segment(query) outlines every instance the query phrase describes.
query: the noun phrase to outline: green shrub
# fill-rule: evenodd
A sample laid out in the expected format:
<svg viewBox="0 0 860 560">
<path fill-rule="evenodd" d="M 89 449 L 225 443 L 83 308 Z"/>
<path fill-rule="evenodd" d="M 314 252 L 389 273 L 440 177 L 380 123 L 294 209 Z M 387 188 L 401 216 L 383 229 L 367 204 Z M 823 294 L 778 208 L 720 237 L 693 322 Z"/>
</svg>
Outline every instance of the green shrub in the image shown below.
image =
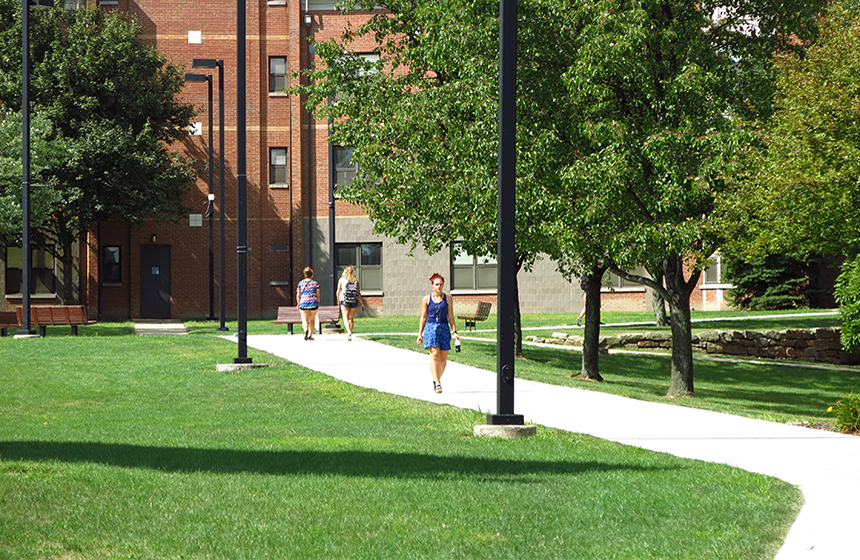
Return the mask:
<svg viewBox="0 0 860 560">
<path fill-rule="evenodd" d="M 836 402 L 836 404 L 828 408 L 828 412 L 835 414 L 835 426 L 840 432 L 847 433 L 860 433 L 860 395 L 853 394 L 849 394 Z"/>
<path fill-rule="evenodd" d="M 724 258 L 723 281 L 733 285 L 733 289 L 728 292 L 732 305 L 740 309 L 756 311 L 815 307 L 827 292 L 817 286 L 818 270 L 826 262 L 822 257 L 814 255 L 806 256 L 801 255 L 775 254 L 760 259 L 746 260 L 736 257 Z"/>
<path fill-rule="evenodd" d="M 839 307 L 843 323 L 841 331 L 841 340 L 843 347 L 847 350 L 860 349 L 860 257 L 855 257 L 844 262 L 842 266 L 842 271 L 837 280 L 834 294 Z"/>
</svg>

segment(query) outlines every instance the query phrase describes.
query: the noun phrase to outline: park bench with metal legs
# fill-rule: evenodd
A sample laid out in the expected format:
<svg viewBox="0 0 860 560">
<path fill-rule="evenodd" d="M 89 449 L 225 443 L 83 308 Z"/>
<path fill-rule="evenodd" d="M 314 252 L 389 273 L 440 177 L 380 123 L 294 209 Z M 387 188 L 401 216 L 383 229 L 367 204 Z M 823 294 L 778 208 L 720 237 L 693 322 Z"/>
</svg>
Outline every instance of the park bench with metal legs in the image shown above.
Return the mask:
<svg viewBox="0 0 860 560">
<path fill-rule="evenodd" d="M 96 320 L 88 320 L 85 306 L 80 305 L 54 305 L 50 306 L 35 306 L 31 307 L 30 319 L 31 327 L 38 327 L 40 336 L 46 336 L 46 330 L 47 326 L 70 326 L 72 336 L 77 336 L 78 332 L 78 326 L 96 324 Z M 16 307 L 16 317 L 19 325 L 23 325 L 23 307 Z"/>
<path fill-rule="evenodd" d="M 302 319 L 300 311 L 296 306 L 280 306 L 278 310 L 277 318 L 271 322 L 274 324 L 287 324 L 289 334 L 293 334 L 293 324 L 302 324 Z M 340 318 L 340 306 L 319 306 L 317 316 L 320 325 L 327 323 L 337 325 Z"/>
<path fill-rule="evenodd" d="M 470 331 L 476 328 L 476 323 L 478 322 L 487 320 L 489 314 L 492 306 L 492 304 L 487 302 L 479 302 L 475 312 L 473 315 L 465 316 L 458 316 L 457 318 L 465 321 L 465 327 L 469 329 Z"/>
</svg>

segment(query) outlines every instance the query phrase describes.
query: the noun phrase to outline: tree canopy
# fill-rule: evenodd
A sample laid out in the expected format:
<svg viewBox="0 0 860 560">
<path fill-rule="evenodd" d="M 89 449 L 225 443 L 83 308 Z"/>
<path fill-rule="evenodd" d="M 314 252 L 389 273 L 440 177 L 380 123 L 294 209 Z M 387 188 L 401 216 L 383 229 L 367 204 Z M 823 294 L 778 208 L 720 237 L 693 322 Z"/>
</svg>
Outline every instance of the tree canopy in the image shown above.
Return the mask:
<svg viewBox="0 0 860 560">
<path fill-rule="evenodd" d="M 774 118 L 756 130 L 761 137 L 754 165 L 735 192 L 723 201 L 724 223 L 732 232 L 731 250 L 752 259 L 782 252 L 819 253 L 841 255 L 847 258 L 836 292 L 843 319 L 842 342 L 847 347 L 857 347 L 860 343 L 860 270 L 856 261 L 860 248 L 860 55 L 860 8 L 854 1 L 830 4 L 820 20 L 820 33 L 803 54 L 784 52 L 774 61 L 778 74 Z"/>
<path fill-rule="evenodd" d="M 34 204 L 33 224 L 38 226 L 36 235 L 51 244 L 64 263 L 70 263 L 72 243 L 95 222 L 117 220 L 135 222 L 147 217 L 168 218 L 184 214 L 182 196 L 197 176 L 190 160 L 170 151 L 168 145 L 186 138 L 195 108 L 176 99 L 184 84 L 181 69 L 171 64 L 151 46 L 142 41 L 140 23 L 128 13 L 91 8 L 67 11 L 59 7 L 49 10 L 33 11 L 31 22 L 31 49 L 33 64 L 31 91 L 33 121 L 45 124 L 35 138 L 54 147 L 45 149 L 45 155 L 61 151 L 63 156 L 33 167 L 33 183 L 43 184 L 45 204 Z M 11 0 L 0 0 L 0 105 L 6 112 L 21 110 L 21 39 L 20 5 Z M 16 182 L 3 173 L 0 198 L 7 206 L 0 214 L 6 221 L 0 229 L 6 236 L 1 241 L 8 244 L 18 241 L 10 232 L 20 232 L 20 216 L 10 211 L 16 191 L 20 195 L 20 164 Z M 4 153 L 20 153 L 20 137 L 14 150 L 14 140 L 4 134 Z M 70 297 L 70 284 L 65 285 L 66 297 Z M 33 161 L 38 162 L 38 150 Z"/>
<path fill-rule="evenodd" d="M 746 156 L 755 137 L 742 121 L 770 117 L 775 84 L 771 58 L 778 50 L 802 49 L 801 40 L 814 34 L 817 2 L 806 0 L 784 2 L 778 14 L 767 1 L 743 0 L 699 3 L 615 0 L 539 0 L 519 4 L 517 172 L 517 250 L 527 261 L 542 252 L 550 254 L 567 273 L 590 271 L 602 265 L 658 291 L 671 306 L 674 345 L 670 396 L 693 394 L 690 299 L 701 270 L 724 239 L 714 218 L 716 199 L 731 187 L 730 179 L 745 171 Z M 312 73 L 309 100 L 319 116 L 332 118 L 332 141 L 355 146 L 361 169 L 344 196 L 366 208 L 378 231 L 404 242 L 418 242 L 432 250 L 462 235 L 468 249 L 480 253 L 494 251 L 497 93 L 498 2 L 453 0 L 393 1 L 377 3 L 390 11 L 374 15 L 369 25 L 347 33 L 340 42 L 316 44 L 323 64 Z M 350 42 L 361 36 L 372 36 L 378 43 L 379 61 L 348 53 Z M 662 283 L 625 272 L 642 265 L 663 272 Z M 369 2 L 353 2 L 349 6 L 371 7 Z"/>
</svg>

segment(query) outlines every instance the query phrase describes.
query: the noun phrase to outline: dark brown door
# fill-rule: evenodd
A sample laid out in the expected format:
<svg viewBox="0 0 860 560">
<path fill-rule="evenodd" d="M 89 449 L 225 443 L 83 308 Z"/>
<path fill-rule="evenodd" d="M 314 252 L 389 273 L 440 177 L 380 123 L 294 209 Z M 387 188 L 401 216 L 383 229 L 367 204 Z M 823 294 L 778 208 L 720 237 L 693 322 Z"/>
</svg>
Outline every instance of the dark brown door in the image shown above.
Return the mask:
<svg viewBox="0 0 860 560">
<path fill-rule="evenodd" d="M 171 317 L 171 296 L 170 245 L 142 245 L 140 261 L 140 318 L 168 319 Z"/>
</svg>

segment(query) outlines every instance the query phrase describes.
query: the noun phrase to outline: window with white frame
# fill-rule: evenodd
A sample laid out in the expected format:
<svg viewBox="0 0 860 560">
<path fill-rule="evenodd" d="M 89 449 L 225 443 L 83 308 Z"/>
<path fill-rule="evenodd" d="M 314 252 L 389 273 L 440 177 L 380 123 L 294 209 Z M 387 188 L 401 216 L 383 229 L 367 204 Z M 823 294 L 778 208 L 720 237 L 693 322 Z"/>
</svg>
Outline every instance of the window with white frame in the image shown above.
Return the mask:
<svg viewBox="0 0 860 560">
<path fill-rule="evenodd" d="M 287 82 L 287 59 L 284 57 L 269 57 L 269 93 L 284 93 L 288 85 Z"/>
<path fill-rule="evenodd" d="M 288 148 L 270 148 L 270 167 L 269 182 L 270 186 L 284 187 L 289 186 L 289 152 Z"/>
<path fill-rule="evenodd" d="M 382 243 L 338 243 L 336 247 L 336 271 L 338 278 L 342 275 L 344 269 L 350 265 L 355 267 L 362 292 L 379 291 L 383 290 L 382 259 Z"/>
<path fill-rule="evenodd" d="M 451 288 L 459 290 L 496 290 L 498 283 L 498 267 L 497 260 L 491 256 L 478 256 L 467 253 L 463 247 L 462 242 L 453 242 L 451 247 L 452 279 Z"/>
<path fill-rule="evenodd" d="M 30 294 L 54 294 L 56 290 L 55 260 L 50 248 L 34 248 L 31 252 Z M 23 252 L 21 248 L 13 247 L 6 247 L 6 295 L 23 294 Z"/>
<path fill-rule="evenodd" d="M 607 274 L 602 290 L 606 291 L 627 290 L 644 290 L 644 286 L 640 283 L 629 280 L 611 273 Z M 650 277 L 643 265 L 629 272 L 629 274 L 646 277 Z"/>
<path fill-rule="evenodd" d="M 703 270 L 702 279 L 703 287 L 709 287 L 726 286 L 727 284 L 723 277 L 723 265 L 721 257 L 717 252 L 709 257 L 710 265 Z"/>
</svg>

